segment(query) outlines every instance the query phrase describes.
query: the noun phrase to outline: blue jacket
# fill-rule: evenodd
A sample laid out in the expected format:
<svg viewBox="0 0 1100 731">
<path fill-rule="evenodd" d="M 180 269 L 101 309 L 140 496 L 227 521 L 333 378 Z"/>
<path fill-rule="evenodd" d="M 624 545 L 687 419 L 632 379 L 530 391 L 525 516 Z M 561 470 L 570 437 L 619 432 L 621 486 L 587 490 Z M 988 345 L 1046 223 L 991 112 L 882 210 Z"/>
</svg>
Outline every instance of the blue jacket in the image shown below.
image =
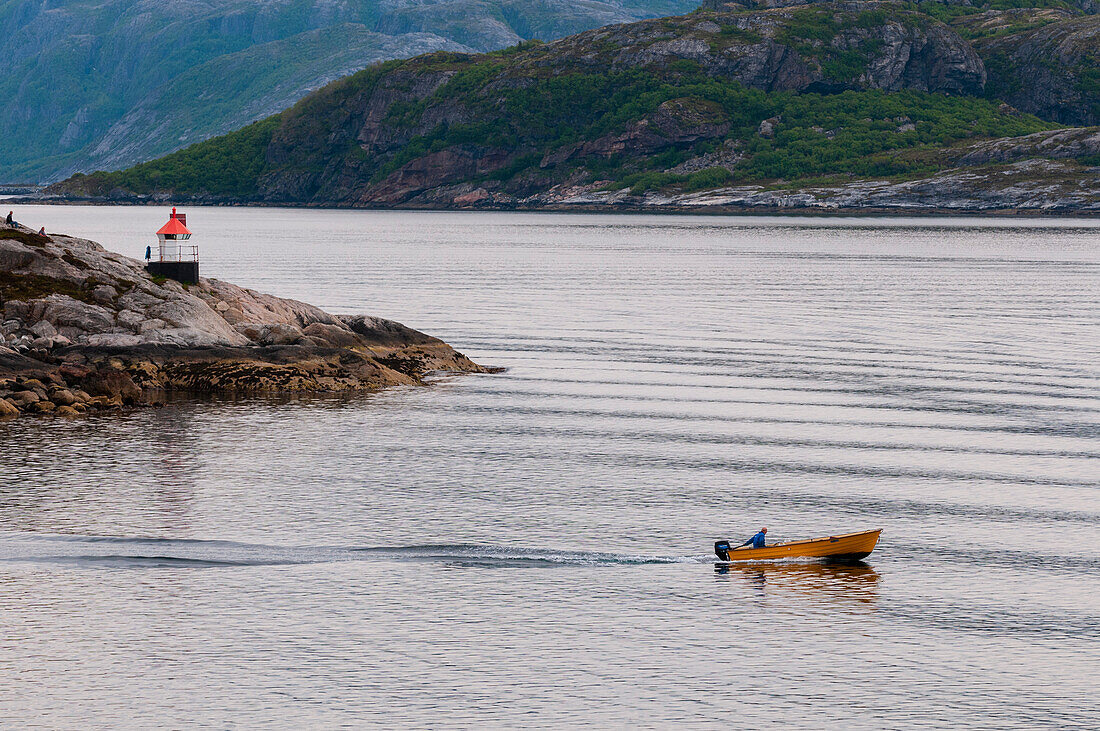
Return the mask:
<svg viewBox="0 0 1100 731">
<path fill-rule="evenodd" d="M 762 532 L 758 532 L 740 546 L 752 545 L 753 548 L 761 548 L 765 547 L 765 534 Z"/>
</svg>

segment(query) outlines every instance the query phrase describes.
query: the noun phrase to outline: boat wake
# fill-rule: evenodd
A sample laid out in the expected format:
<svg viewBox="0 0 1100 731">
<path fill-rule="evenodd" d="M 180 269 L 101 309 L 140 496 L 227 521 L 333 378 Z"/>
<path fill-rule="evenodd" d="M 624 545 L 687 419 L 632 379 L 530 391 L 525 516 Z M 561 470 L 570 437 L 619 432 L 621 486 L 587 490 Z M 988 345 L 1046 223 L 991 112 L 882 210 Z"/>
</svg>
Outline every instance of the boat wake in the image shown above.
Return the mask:
<svg viewBox="0 0 1100 731">
<path fill-rule="evenodd" d="M 389 561 L 439 563 L 451 565 L 496 567 L 615 566 L 712 562 L 715 557 L 703 554 L 686 556 L 662 556 L 472 544 L 435 544 L 400 546 L 277 546 L 214 540 L 21 534 L 0 535 L 0 562 L 62 563 L 115 568 L 182 567 L 226 567 L 313 564 L 355 561 Z"/>
</svg>

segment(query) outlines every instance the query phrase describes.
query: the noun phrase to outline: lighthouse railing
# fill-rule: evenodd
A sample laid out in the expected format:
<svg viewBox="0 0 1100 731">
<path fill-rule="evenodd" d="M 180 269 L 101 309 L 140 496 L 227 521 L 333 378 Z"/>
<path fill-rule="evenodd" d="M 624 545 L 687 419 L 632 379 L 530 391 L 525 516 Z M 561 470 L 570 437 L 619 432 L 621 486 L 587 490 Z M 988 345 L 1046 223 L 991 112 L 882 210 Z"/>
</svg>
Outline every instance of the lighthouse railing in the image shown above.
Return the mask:
<svg viewBox="0 0 1100 731">
<path fill-rule="evenodd" d="M 198 256 L 198 246 L 194 244 L 180 244 L 165 241 L 160 247 L 160 261 L 199 261 Z"/>
</svg>

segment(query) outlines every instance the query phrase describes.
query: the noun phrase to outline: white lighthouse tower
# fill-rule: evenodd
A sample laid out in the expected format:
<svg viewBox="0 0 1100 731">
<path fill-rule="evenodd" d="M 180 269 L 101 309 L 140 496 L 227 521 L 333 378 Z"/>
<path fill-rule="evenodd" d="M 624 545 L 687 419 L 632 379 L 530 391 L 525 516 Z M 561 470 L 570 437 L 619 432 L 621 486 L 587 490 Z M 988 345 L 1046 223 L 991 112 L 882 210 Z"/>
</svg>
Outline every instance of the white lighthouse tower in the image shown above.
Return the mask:
<svg viewBox="0 0 1100 731">
<path fill-rule="evenodd" d="M 162 276 L 186 283 L 197 283 L 199 278 L 197 245 L 189 243 L 192 233 L 186 226 L 186 214 L 180 214 L 173 208 L 168 222 L 156 232 L 158 239 L 158 256 L 155 260 L 151 255 L 151 251 L 147 253 L 148 262 L 146 268 L 149 273 L 155 276 Z"/>
</svg>

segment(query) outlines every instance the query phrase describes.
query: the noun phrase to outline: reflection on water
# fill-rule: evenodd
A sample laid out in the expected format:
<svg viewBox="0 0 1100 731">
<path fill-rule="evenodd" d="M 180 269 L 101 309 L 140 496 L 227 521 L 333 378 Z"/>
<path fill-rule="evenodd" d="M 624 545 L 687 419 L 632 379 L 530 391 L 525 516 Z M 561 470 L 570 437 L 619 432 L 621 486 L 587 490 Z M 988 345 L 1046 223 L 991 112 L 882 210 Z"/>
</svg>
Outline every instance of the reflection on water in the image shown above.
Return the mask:
<svg viewBox="0 0 1100 731">
<path fill-rule="evenodd" d="M 178 415 L 178 410 L 156 409 L 148 417 L 150 459 L 157 467 L 153 496 L 167 524 L 178 530 L 185 530 L 189 527 L 186 518 L 195 495 L 196 461 L 201 459 L 196 448 L 196 438 L 189 419 L 172 418 Z"/>
<path fill-rule="evenodd" d="M 800 593 L 817 600 L 849 600 L 870 604 L 874 603 L 878 596 L 880 576 L 871 566 L 863 562 L 840 564 L 814 561 L 807 562 L 740 565 L 724 563 L 714 563 L 714 572 L 717 580 L 745 582 L 758 590 L 760 595 L 780 595 L 786 592 Z"/>
</svg>

